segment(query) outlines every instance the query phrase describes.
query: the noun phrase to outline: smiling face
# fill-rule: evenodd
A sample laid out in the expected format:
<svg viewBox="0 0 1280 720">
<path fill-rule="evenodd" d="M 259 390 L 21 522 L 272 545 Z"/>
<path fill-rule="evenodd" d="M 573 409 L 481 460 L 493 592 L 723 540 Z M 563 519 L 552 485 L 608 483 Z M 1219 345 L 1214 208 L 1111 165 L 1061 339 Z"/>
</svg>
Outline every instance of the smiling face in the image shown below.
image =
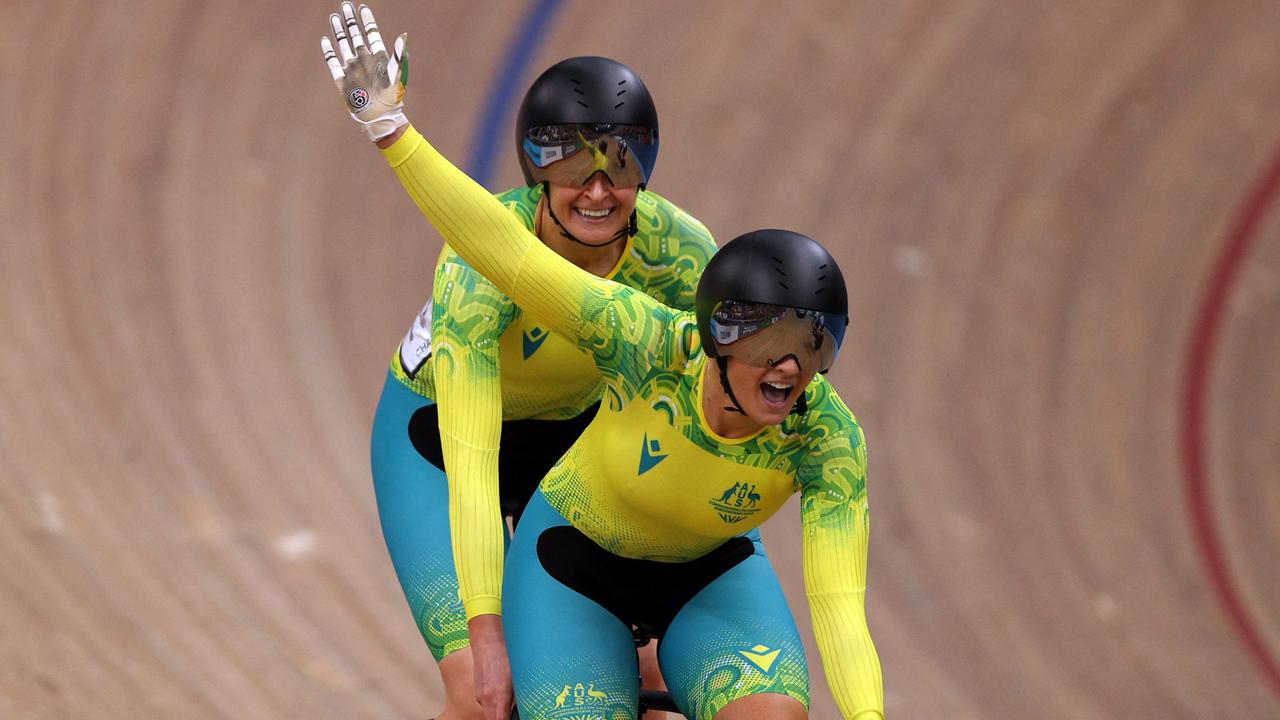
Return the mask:
<svg viewBox="0 0 1280 720">
<path fill-rule="evenodd" d="M 732 357 L 728 358 L 727 368 L 729 380 L 735 396 L 742 409 L 751 420 L 763 426 L 780 424 L 788 415 L 816 373 L 814 370 L 802 371 L 794 356 L 789 355 L 769 367 L 755 367 Z"/>
<path fill-rule="evenodd" d="M 590 245 L 604 245 L 613 241 L 619 232 L 627 228 L 637 200 L 638 187 L 615 187 L 604 172 L 596 172 L 584 185 L 575 187 L 549 184 L 549 201 L 551 210 L 566 230 L 583 243 Z"/>
</svg>

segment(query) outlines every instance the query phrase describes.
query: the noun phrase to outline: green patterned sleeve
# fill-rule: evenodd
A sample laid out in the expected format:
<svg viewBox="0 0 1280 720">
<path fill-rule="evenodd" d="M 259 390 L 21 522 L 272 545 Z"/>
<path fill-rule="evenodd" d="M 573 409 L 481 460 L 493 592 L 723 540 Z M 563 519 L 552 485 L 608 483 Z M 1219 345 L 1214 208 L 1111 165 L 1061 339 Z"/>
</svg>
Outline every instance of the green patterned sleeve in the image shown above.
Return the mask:
<svg viewBox="0 0 1280 720">
<path fill-rule="evenodd" d="M 834 431 L 817 442 L 804 463 L 797 481 L 801 486 L 804 577 L 816 637 L 828 683 L 844 718 L 883 718 L 883 688 L 879 661 L 867 624 L 864 605 L 869 521 L 866 486 L 866 451 L 861 429 L 855 424 L 851 428 Z"/>
<path fill-rule="evenodd" d="M 446 248 L 446 255 L 437 267 L 433 292 L 433 355 L 440 433 L 449 486 L 450 531 L 461 596 L 468 618 L 481 614 L 499 614 L 504 540 L 504 530 L 499 498 L 498 455 L 501 435 L 502 405 L 498 340 L 515 315 L 515 307 L 505 295 Z"/>
<path fill-rule="evenodd" d="M 701 275 L 712 255 L 716 252 L 717 248 L 710 232 L 701 222 L 673 205 L 674 225 L 677 229 L 676 236 L 680 238 L 679 261 L 674 266 L 673 270 L 677 275 L 678 281 L 667 304 L 683 310 L 693 310 L 695 306 L 696 289 Z"/>
<path fill-rule="evenodd" d="M 717 250 L 715 242 L 707 228 L 694 217 L 656 193 L 646 190 L 637 198 L 637 235 L 632 249 L 643 262 L 643 266 L 628 270 L 630 277 L 618 278 L 626 284 L 641 288 L 667 306 L 681 310 L 694 310 L 697 283 L 710 258 Z"/>
</svg>

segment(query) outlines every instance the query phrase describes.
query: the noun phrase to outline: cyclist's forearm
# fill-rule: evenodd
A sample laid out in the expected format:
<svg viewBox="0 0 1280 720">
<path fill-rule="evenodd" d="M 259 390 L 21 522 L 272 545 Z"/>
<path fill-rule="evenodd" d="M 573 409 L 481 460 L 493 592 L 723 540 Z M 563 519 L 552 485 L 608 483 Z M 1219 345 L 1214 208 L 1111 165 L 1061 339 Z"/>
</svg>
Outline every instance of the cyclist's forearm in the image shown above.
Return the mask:
<svg viewBox="0 0 1280 720">
<path fill-rule="evenodd" d="M 483 613 L 500 613 L 500 598 L 504 533 L 499 497 L 498 466 L 501 402 L 499 396 L 496 412 L 480 410 L 487 404 L 482 401 L 467 402 L 465 393 L 450 393 L 459 383 L 455 381 L 442 383 L 437 378 L 437 387 L 441 397 L 441 438 L 449 483 L 449 508 L 451 540 L 460 593 L 468 618 Z M 473 422 L 473 427 L 454 427 Z"/>
<path fill-rule="evenodd" d="M 865 458 L 860 437 L 856 447 L 845 438 L 833 437 L 815 452 L 822 461 L 805 487 L 802 513 L 804 578 L 815 634 L 829 686 L 844 718 L 881 717 L 884 708 L 881 668 L 867 624 L 864 603 L 865 597 L 868 527 L 865 481 Z"/>
<path fill-rule="evenodd" d="M 444 467 L 449 479 L 449 530 L 460 591 L 468 615 L 498 610 L 502 576 L 504 531 L 498 497 L 498 447 L 502 437 L 502 383 L 498 341 L 509 318 L 509 301 L 479 275 L 454 259 L 436 265 L 431 322 L 436 401 L 439 406 L 440 443 L 444 452 Z"/>
<path fill-rule="evenodd" d="M 498 609 L 501 584 L 502 560 L 505 535 L 498 496 L 498 456 L 501 437 L 502 401 L 498 339 L 505 327 L 506 299 L 469 269 L 451 261 L 439 264 L 434 281 L 432 331 L 434 337 L 433 362 L 440 434 L 449 486 L 449 513 L 453 556 L 462 599 L 469 615 Z"/>
<path fill-rule="evenodd" d="M 880 663 L 866 623 L 861 593 L 808 596 L 815 635 L 828 685 L 844 718 L 883 718 L 884 699 Z"/>
<path fill-rule="evenodd" d="M 460 594 L 469 617 L 482 612 L 499 611 L 504 536 L 499 499 L 498 458 L 501 433 L 501 393 L 497 379 L 484 374 L 470 373 L 470 377 L 459 377 L 457 365 L 466 360 L 454 357 L 449 342 L 437 345 L 437 367 L 453 366 L 437 373 L 436 384 L 440 410 L 439 417 L 440 433 L 449 486 L 449 518 L 454 561 L 459 583 Z M 448 362 L 440 363 L 441 355 L 449 358 Z"/>
</svg>

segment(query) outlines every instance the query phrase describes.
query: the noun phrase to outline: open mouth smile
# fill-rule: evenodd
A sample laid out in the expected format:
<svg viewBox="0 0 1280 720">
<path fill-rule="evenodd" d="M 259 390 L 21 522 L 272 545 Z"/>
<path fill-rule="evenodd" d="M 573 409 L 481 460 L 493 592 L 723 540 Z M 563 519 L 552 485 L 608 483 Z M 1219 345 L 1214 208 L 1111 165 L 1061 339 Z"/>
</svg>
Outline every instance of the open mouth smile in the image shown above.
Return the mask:
<svg viewBox="0 0 1280 720">
<path fill-rule="evenodd" d="M 613 212 L 615 208 L 595 209 L 580 208 L 576 207 L 573 210 L 578 216 L 588 222 L 600 222 L 606 220 Z"/>
<path fill-rule="evenodd" d="M 766 405 L 775 408 L 781 408 L 786 406 L 793 390 L 794 386 L 789 384 L 770 382 L 764 382 L 759 386 Z"/>
</svg>

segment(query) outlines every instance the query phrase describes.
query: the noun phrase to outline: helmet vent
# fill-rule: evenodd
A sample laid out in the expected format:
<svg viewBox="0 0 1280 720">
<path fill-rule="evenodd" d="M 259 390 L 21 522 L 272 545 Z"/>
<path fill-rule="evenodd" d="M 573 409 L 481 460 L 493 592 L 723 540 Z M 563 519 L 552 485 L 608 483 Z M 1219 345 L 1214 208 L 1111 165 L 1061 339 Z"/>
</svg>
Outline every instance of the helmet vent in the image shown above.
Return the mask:
<svg viewBox="0 0 1280 720">
<path fill-rule="evenodd" d="M 573 92 L 580 96 L 585 97 L 585 93 L 578 87 L 574 87 Z M 580 99 L 577 100 L 577 104 L 585 108 L 589 108 L 591 106 Z M 581 81 L 576 78 L 570 78 L 570 81 L 576 86 L 581 86 Z"/>
</svg>

